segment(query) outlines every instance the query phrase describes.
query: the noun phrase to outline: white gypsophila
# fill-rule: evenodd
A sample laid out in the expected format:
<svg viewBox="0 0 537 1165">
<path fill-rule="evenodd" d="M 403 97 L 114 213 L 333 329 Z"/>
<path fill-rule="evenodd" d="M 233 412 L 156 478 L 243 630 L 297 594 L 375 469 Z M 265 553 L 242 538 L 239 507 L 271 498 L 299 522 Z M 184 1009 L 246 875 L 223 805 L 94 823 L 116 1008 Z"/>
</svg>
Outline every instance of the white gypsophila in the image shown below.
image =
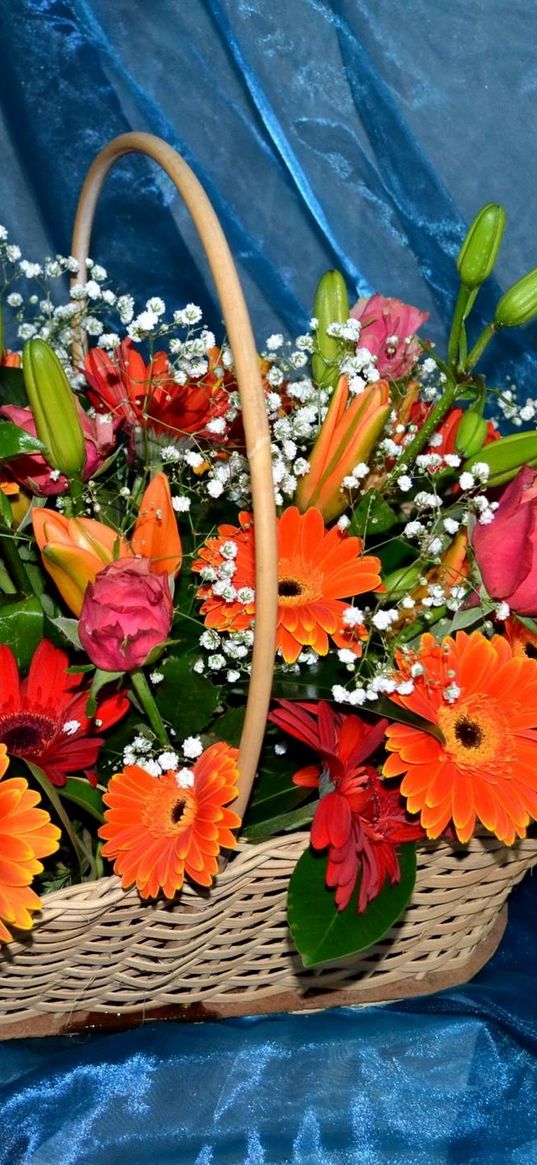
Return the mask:
<svg viewBox="0 0 537 1165">
<path fill-rule="evenodd" d="M 425 469 L 438 468 L 442 463 L 443 458 L 439 454 L 433 453 L 426 453 L 418 456 L 416 459 L 416 465 L 421 469 Z"/>
<path fill-rule="evenodd" d="M 146 305 L 146 310 L 159 317 L 165 313 L 166 306 L 162 298 L 155 296 L 147 300 Z"/>
<path fill-rule="evenodd" d="M 65 722 L 62 729 L 63 733 L 69 736 L 73 735 L 80 729 L 81 725 L 79 721 L 75 719 Z"/>
<path fill-rule="evenodd" d="M 399 617 L 398 611 L 394 608 L 390 609 L 378 611 L 373 615 L 371 620 L 374 626 L 380 631 L 387 630 Z"/>
<path fill-rule="evenodd" d="M 149 675 L 150 683 L 155 686 L 161 683 L 164 679 L 164 674 L 157 670 L 153 670 Z"/>
<path fill-rule="evenodd" d="M 405 474 L 400 476 L 397 480 L 397 484 L 399 488 L 402 492 L 408 492 L 412 487 L 412 481 L 411 477 Z"/>
<path fill-rule="evenodd" d="M 496 605 L 494 613 L 497 620 L 501 621 L 505 621 L 509 617 L 510 613 L 510 608 L 508 604 L 504 601 L 503 601 Z"/>
<path fill-rule="evenodd" d="M 349 703 L 349 693 L 346 688 L 341 685 L 332 685 L 332 697 L 336 703 Z"/>
<path fill-rule="evenodd" d="M 490 475 L 490 468 L 488 464 L 484 462 L 477 462 L 472 465 L 472 474 L 481 482 L 486 482 Z"/>
<path fill-rule="evenodd" d="M 410 595 L 406 595 L 401 601 L 400 606 L 406 610 L 410 610 L 414 608 L 416 604 L 414 599 Z"/>
<path fill-rule="evenodd" d="M 231 669 L 226 672 L 226 678 L 228 683 L 233 684 L 239 681 L 241 673 L 239 671 Z"/>
<path fill-rule="evenodd" d="M 184 454 L 184 461 L 191 469 L 199 469 L 204 463 L 204 457 L 199 453 L 193 450 L 187 450 Z"/>
<path fill-rule="evenodd" d="M 163 773 L 164 772 L 172 770 L 176 770 L 179 764 L 179 758 L 176 752 L 170 751 L 164 751 L 157 757 L 157 761 Z"/>
<path fill-rule="evenodd" d="M 193 771 L 189 768 L 183 766 L 175 775 L 175 779 L 178 786 L 182 789 L 192 788 L 195 780 Z"/>
<path fill-rule="evenodd" d="M 343 648 L 338 650 L 337 655 L 340 662 L 346 665 L 352 665 L 353 667 L 356 665 L 357 659 L 356 654 L 348 648 Z"/>
<path fill-rule="evenodd" d="M 23 302 L 23 297 L 18 293 L 12 293 L 7 296 L 7 304 L 13 308 L 17 308 L 21 306 Z"/>
<path fill-rule="evenodd" d="M 118 333 L 102 333 L 98 340 L 98 347 L 105 349 L 112 350 L 119 346 L 120 340 Z"/>
<path fill-rule="evenodd" d="M 37 263 L 32 263 L 27 260 L 22 259 L 19 264 L 21 272 L 29 279 L 35 278 L 43 273 L 41 265 Z"/>
<path fill-rule="evenodd" d="M 425 528 L 422 522 L 418 520 L 412 520 L 405 525 L 403 532 L 406 537 L 410 539 L 414 538 L 423 533 Z"/>
<path fill-rule="evenodd" d="M 102 292 L 102 301 L 109 306 L 114 306 L 116 303 L 117 297 L 114 292 L 111 291 L 111 289 L 104 289 Z"/>
<path fill-rule="evenodd" d="M 363 610 L 355 607 L 348 607 L 343 610 L 342 621 L 345 626 L 351 628 L 358 626 L 362 626 L 365 622 L 365 614 Z"/>
<path fill-rule="evenodd" d="M 461 693 L 460 687 L 455 682 L 451 682 L 443 691 L 443 698 L 447 703 L 452 704 L 456 702 Z"/>
<path fill-rule="evenodd" d="M 183 456 L 182 452 L 173 445 L 169 445 L 162 448 L 160 455 L 163 462 L 176 463 L 180 462 L 182 460 Z"/>
<path fill-rule="evenodd" d="M 275 333 L 267 338 L 266 343 L 266 347 L 269 352 L 276 351 L 280 349 L 283 345 L 284 339 L 283 335 L 279 333 Z"/>
<path fill-rule="evenodd" d="M 180 513 L 185 513 L 189 511 L 191 507 L 191 499 L 185 496 L 172 496 L 172 506 L 175 512 Z"/>
<path fill-rule="evenodd" d="M 220 646 L 220 635 L 215 629 L 206 629 L 199 638 L 199 642 L 201 646 L 210 651 L 213 651 Z"/>
<path fill-rule="evenodd" d="M 441 498 L 436 494 L 425 491 L 419 491 L 415 496 L 414 501 L 418 509 L 436 509 L 441 507 L 443 503 Z"/>
<path fill-rule="evenodd" d="M 350 518 L 346 515 L 342 515 L 338 520 L 336 524 L 338 528 L 339 528 L 341 532 L 346 532 L 346 531 L 350 525 Z"/>
<path fill-rule="evenodd" d="M 206 487 L 208 495 L 215 499 L 221 496 L 224 491 L 224 486 L 220 480 L 212 478 L 207 481 Z"/>
<path fill-rule="evenodd" d="M 207 431 L 216 435 L 224 435 L 226 428 L 226 419 L 221 415 L 220 417 L 215 417 L 208 421 L 206 427 Z"/>
<path fill-rule="evenodd" d="M 219 654 L 215 654 L 208 657 L 207 664 L 211 670 L 215 671 L 223 669 L 226 665 L 226 660 L 224 656 Z"/>
<path fill-rule="evenodd" d="M 190 759 L 197 759 L 203 751 L 203 745 L 199 736 L 189 736 L 182 742 L 182 751 L 185 756 Z"/>
<path fill-rule="evenodd" d="M 414 690 L 415 686 L 413 680 L 409 679 L 402 682 L 396 685 L 396 690 L 399 695 L 410 695 Z"/>
<path fill-rule="evenodd" d="M 448 518 L 443 519 L 443 526 L 447 533 L 454 535 L 457 533 L 460 528 L 460 523 L 452 518 L 448 517 Z"/>
<path fill-rule="evenodd" d="M 17 245 L 10 245 L 6 247 L 6 256 L 10 262 L 17 262 L 21 257 L 22 253 L 20 249 Z"/>
<path fill-rule="evenodd" d="M 475 479 L 472 473 L 465 471 L 459 477 L 459 485 L 462 491 L 466 491 L 470 490 L 476 485 Z"/>
<path fill-rule="evenodd" d="M 202 312 L 198 305 L 189 302 L 183 309 L 178 310 L 173 313 L 173 319 L 176 324 L 182 327 L 187 327 L 195 325 L 201 321 L 202 317 Z"/>
<path fill-rule="evenodd" d="M 197 674 L 202 674 L 205 670 L 205 662 L 203 658 L 199 658 L 195 660 L 192 666 L 192 670 Z"/>
<path fill-rule="evenodd" d="M 87 298 L 92 301 L 99 300 L 102 295 L 102 290 L 98 283 L 93 278 L 85 284 L 85 293 Z"/>
</svg>

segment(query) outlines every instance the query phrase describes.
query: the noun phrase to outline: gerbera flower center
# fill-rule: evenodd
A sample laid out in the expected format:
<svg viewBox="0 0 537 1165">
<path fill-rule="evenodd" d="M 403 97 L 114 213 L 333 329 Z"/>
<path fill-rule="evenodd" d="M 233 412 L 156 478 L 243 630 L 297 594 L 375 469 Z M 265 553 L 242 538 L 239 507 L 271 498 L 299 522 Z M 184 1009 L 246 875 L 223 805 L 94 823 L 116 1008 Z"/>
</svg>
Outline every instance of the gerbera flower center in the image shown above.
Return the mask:
<svg viewBox="0 0 537 1165">
<path fill-rule="evenodd" d="M 318 601 L 322 594 L 322 582 L 319 578 L 316 571 L 311 569 L 311 563 L 306 564 L 298 560 L 290 561 L 280 561 L 278 591 L 281 606 L 299 606 L 309 603 Z"/>
<path fill-rule="evenodd" d="M 510 759 L 506 754 L 505 743 L 509 738 L 509 728 L 504 712 L 494 699 L 486 701 L 483 696 L 477 696 L 439 711 L 439 725 L 445 739 L 446 749 L 454 762 L 465 766 L 492 766 L 501 760 L 504 765 Z"/>
<path fill-rule="evenodd" d="M 6 745 L 8 753 L 12 753 L 16 755 L 32 757 L 39 756 L 57 733 L 57 725 L 47 716 L 28 711 L 9 714 L 0 716 L 0 740 Z"/>
<path fill-rule="evenodd" d="M 483 733 L 481 727 L 477 721 L 466 717 L 462 717 L 457 720 L 455 727 L 455 735 L 462 746 L 468 749 L 477 748 L 482 743 L 483 737 Z"/>
<path fill-rule="evenodd" d="M 185 799 L 181 797 L 176 802 L 171 808 L 170 815 L 173 824 L 176 824 L 180 822 L 184 815 L 185 807 Z"/>
<path fill-rule="evenodd" d="M 291 598 L 300 596 L 303 592 L 303 586 L 294 579 L 283 579 L 279 581 L 278 589 L 278 593 L 281 598 Z"/>
<path fill-rule="evenodd" d="M 179 790 L 174 776 L 170 778 L 170 774 L 166 774 L 163 778 L 155 778 L 155 787 L 153 795 L 147 799 L 142 815 L 143 824 L 152 837 L 172 837 L 185 830 L 194 823 L 196 812 L 196 802 L 191 790 Z"/>
</svg>

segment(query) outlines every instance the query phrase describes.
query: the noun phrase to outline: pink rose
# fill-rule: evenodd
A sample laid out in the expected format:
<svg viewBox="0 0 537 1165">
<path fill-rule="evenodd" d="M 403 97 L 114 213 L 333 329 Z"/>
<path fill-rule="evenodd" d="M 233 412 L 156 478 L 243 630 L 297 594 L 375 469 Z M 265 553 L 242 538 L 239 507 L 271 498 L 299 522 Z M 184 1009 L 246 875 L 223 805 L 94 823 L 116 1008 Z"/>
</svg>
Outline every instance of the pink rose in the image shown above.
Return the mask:
<svg viewBox="0 0 537 1165">
<path fill-rule="evenodd" d="M 477 563 L 486 589 L 492 598 L 505 601 L 514 612 L 523 615 L 537 615 L 537 471 L 527 466 L 509 484 L 503 493 L 493 521 L 486 525 L 476 523 L 471 539 Z"/>
<path fill-rule="evenodd" d="M 106 671 L 128 671 L 141 666 L 154 648 L 162 644 L 168 638 L 173 616 L 173 606 L 167 574 L 152 574 L 148 558 L 116 560 L 98 572 L 94 582 L 89 584 L 86 591 L 79 622 L 80 641 L 90 660 L 99 668 Z"/>
<path fill-rule="evenodd" d="M 31 492 L 39 496 L 55 496 L 67 491 L 69 484 L 65 476 L 51 477 L 53 472 L 43 456 L 36 454 L 17 457 L 6 463 L 14 479 Z M 87 482 L 103 464 L 112 451 L 115 443 L 114 423 L 105 416 L 90 417 L 79 405 L 78 410 L 85 441 L 86 459 L 82 477 Z M 0 415 L 33 436 L 37 436 L 36 424 L 30 409 L 12 405 L 7 405 L 0 408 Z"/>
<path fill-rule="evenodd" d="M 362 296 L 352 308 L 350 315 L 361 322 L 362 328 L 358 347 L 364 347 L 377 357 L 377 368 L 381 376 L 393 380 L 406 376 L 410 373 L 421 353 L 421 347 L 414 334 L 429 317 L 429 313 L 423 312 L 395 298 L 386 298 L 378 293 L 368 298 Z"/>
</svg>

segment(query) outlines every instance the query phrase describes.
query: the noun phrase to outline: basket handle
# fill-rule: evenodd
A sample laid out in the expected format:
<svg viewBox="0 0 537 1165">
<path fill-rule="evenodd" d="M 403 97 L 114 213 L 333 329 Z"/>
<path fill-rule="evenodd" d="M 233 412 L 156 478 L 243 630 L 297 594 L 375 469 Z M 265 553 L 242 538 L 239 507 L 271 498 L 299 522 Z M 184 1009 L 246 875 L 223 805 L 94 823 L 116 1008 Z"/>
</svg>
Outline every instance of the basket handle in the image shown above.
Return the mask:
<svg viewBox="0 0 537 1165">
<path fill-rule="evenodd" d="M 140 131 L 119 135 L 99 153 L 88 172 L 79 200 L 73 233 L 72 252 L 79 265 L 78 283 L 87 281 L 86 264 L 95 208 L 103 183 L 112 165 L 126 153 L 142 153 L 157 162 L 172 180 L 190 212 L 205 252 L 219 297 L 232 353 L 241 402 L 247 454 L 250 466 L 254 518 L 256 609 L 252 668 L 239 756 L 239 792 L 233 808 L 243 818 L 254 779 L 265 730 L 272 683 L 277 605 L 277 564 L 276 519 L 273 487 L 270 436 L 257 351 L 244 298 L 235 266 L 219 221 L 207 196 L 192 170 L 173 148 L 157 136 Z M 74 357 L 82 357 L 79 343 Z"/>
</svg>

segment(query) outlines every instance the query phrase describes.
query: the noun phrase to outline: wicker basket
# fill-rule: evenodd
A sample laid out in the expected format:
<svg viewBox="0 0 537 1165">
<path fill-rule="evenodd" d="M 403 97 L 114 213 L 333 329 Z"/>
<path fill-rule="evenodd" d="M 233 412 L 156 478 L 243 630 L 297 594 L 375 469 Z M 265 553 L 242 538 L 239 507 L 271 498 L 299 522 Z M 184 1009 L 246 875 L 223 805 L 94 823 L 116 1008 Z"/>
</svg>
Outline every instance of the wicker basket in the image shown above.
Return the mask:
<svg viewBox="0 0 537 1165">
<path fill-rule="evenodd" d="M 291 942 L 285 917 L 288 880 L 310 837 L 304 833 L 275 839 L 257 846 L 241 843 L 209 894 L 202 895 L 185 885 L 176 903 L 143 904 L 135 890 L 124 893 L 116 876 L 49 894 L 31 935 L 0 950 L 0 1038 L 51 1034 L 96 1026 L 129 1026 L 146 1018 L 197 1019 L 390 1000 L 423 994 L 468 980 L 490 957 L 504 933 L 508 892 L 537 861 L 537 838 L 529 838 L 510 849 L 494 838 L 478 836 L 466 847 L 430 842 L 419 850 L 416 890 L 405 915 L 379 943 L 359 957 L 305 972 Z M 256 350 L 238 278 L 220 226 L 197 179 L 170 146 L 149 134 L 127 134 L 113 141 L 96 159 L 82 191 L 72 248 L 84 271 L 94 208 L 105 177 L 114 161 L 127 152 L 143 152 L 161 164 L 181 192 L 201 236 L 220 297 L 241 393 L 256 520 L 256 635 L 245 725 L 241 742 L 239 798 L 233 807 L 241 814 L 248 800 L 266 724 L 272 672 L 277 593 L 275 520 L 269 435 Z"/>
</svg>

